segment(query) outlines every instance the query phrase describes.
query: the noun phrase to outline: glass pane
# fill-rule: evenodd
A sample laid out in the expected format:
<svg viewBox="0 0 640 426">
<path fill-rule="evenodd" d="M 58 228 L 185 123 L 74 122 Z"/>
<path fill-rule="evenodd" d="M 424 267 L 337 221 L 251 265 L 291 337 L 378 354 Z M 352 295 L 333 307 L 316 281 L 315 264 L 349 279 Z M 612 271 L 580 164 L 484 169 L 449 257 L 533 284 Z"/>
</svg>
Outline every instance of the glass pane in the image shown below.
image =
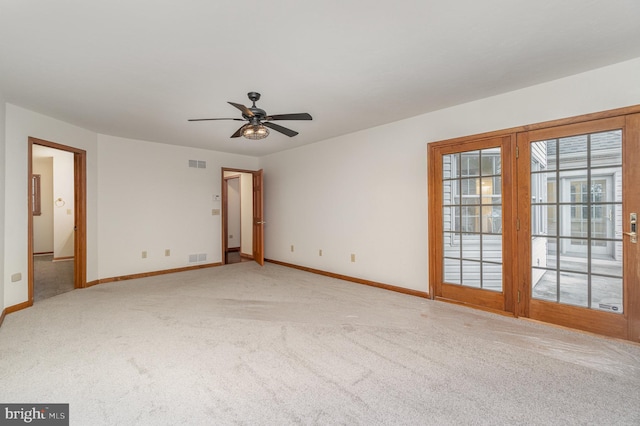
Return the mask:
<svg viewBox="0 0 640 426">
<path fill-rule="evenodd" d="M 450 259 L 444 258 L 444 281 L 448 283 L 457 284 L 461 284 L 461 265 L 460 260 L 456 259 Z"/>
<path fill-rule="evenodd" d="M 461 226 L 463 232 L 480 232 L 480 206 L 462 206 Z"/>
<path fill-rule="evenodd" d="M 465 286 L 479 288 L 481 287 L 480 274 L 480 262 L 476 262 L 463 260 L 462 263 L 462 284 Z"/>
<path fill-rule="evenodd" d="M 502 229 L 502 206 L 482 206 L 482 231 L 485 233 L 501 233 Z"/>
<path fill-rule="evenodd" d="M 589 203 L 588 172 L 587 170 L 576 170 L 574 171 L 564 171 L 560 173 L 559 198 L 559 202 L 564 203 Z"/>
<path fill-rule="evenodd" d="M 557 198 L 555 181 L 556 183 L 556 172 L 550 173 L 536 173 L 531 175 L 531 203 L 548 203 L 555 202 Z"/>
<path fill-rule="evenodd" d="M 482 259 L 485 260 L 498 262 L 502 262 L 502 235 L 497 235 L 482 234 Z"/>
<path fill-rule="evenodd" d="M 479 198 L 480 190 L 480 179 L 474 178 L 472 179 L 462 179 L 461 184 L 462 204 L 480 204 L 480 196 Z"/>
<path fill-rule="evenodd" d="M 502 181 L 500 176 L 493 177 L 486 177 L 481 179 L 482 204 L 501 204 L 501 187 Z"/>
<path fill-rule="evenodd" d="M 454 180 L 452 181 L 443 181 L 443 205 L 460 204 L 459 195 L 459 190 L 458 186 L 459 184 L 459 180 Z"/>
<path fill-rule="evenodd" d="M 621 221 L 622 217 L 622 205 L 606 204 L 605 205 L 591 206 L 591 238 L 610 239 L 619 238 L 622 227 Z M 616 230 L 619 233 L 616 235 Z"/>
<path fill-rule="evenodd" d="M 610 275 L 616 277 L 622 277 L 623 272 L 622 267 L 622 258 L 617 256 L 622 254 L 622 242 L 611 242 L 615 254 L 610 257 L 598 255 L 594 253 L 592 254 L 591 267 L 591 272 L 594 274 Z M 595 252 L 595 248 L 592 248 L 592 252 Z"/>
<path fill-rule="evenodd" d="M 557 139 L 554 139 L 546 141 L 547 155 L 547 170 L 555 170 L 558 168 L 557 165 L 558 155 L 557 151 L 558 147 Z"/>
<path fill-rule="evenodd" d="M 488 290 L 502 292 L 502 264 L 482 263 L 482 288 Z"/>
<path fill-rule="evenodd" d="M 591 143 L 590 148 L 591 152 L 591 167 L 610 166 L 618 166 L 622 164 L 622 130 L 615 130 L 612 131 L 591 134 Z"/>
<path fill-rule="evenodd" d="M 587 251 L 586 249 L 583 251 L 577 251 L 573 252 L 569 255 L 563 254 L 561 252 L 559 270 L 564 271 L 588 272 L 587 255 Z M 561 244 L 566 241 L 568 240 L 561 240 Z"/>
<path fill-rule="evenodd" d="M 445 257 L 451 257 L 460 258 L 460 234 L 455 233 L 451 233 L 445 232 L 443 236 L 443 248 Z"/>
<path fill-rule="evenodd" d="M 501 157 L 500 159 L 501 152 L 500 148 L 492 148 L 490 149 L 486 149 L 481 151 L 481 171 L 483 176 L 497 175 L 501 175 Z"/>
<path fill-rule="evenodd" d="M 548 235 L 553 236 L 557 235 L 557 210 L 555 205 L 531 205 L 531 232 L 532 236 L 544 236 Z"/>
<path fill-rule="evenodd" d="M 587 160 L 588 156 L 587 146 L 588 136 L 586 135 L 581 135 L 577 136 L 573 136 L 559 139 L 559 154 L 560 158 L 559 165 L 559 169 L 565 169 L 586 168 L 588 164 Z"/>
<path fill-rule="evenodd" d="M 584 307 L 588 307 L 588 274 L 583 274 L 560 272 L 560 294 L 559 301 L 562 303 Z"/>
<path fill-rule="evenodd" d="M 603 310 L 616 313 L 623 313 L 623 305 L 622 301 L 623 283 L 622 279 L 603 277 L 592 275 L 591 279 L 592 283 L 591 307 L 595 309 Z"/>
<path fill-rule="evenodd" d="M 462 153 L 460 158 L 461 164 L 461 176 L 465 177 L 468 176 L 479 176 L 479 167 L 480 155 L 479 151 L 471 151 Z"/>
<path fill-rule="evenodd" d="M 443 207 L 443 227 L 444 231 L 459 231 L 460 225 L 460 207 Z"/>
<path fill-rule="evenodd" d="M 537 299 L 546 300 L 556 302 L 557 300 L 557 273 L 554 271 L 549 271 L 533 267 L 532 270 L 532 298 Z"/>
<path fill-rule="evenodd" d="M 462 234 L 462 256 L 464 259 L 481 260 L 480 235 L 478 234 Z"/>
<path fill-rule="evenodd" d="M 546 268 L 557 268 L 557 263 L 556 240 L 555 238 L 536 237 L 532 239 L 531 248 L 532 266 Z"/>
<path fill-rule="evenodd" d="M 556 144 L 555 139 L 551 141 L 539 141 L 531 144 L 531 171 L 555 170 Z"/>
<path fill-rule="evenodd" d="M 459 177 L 459 169 L 458 164 L 459 154 L 452 154 L 448 155 L 443 155 L 443 179 L 448 179 L 455 178 Z"/>
<path fill-rule="evenodd" d="M 563 205 L 559 206 L 560 210 L 560 218 L 559 223 L 560 227 L 559 232 L 560 236 L 579 238 L 586 238 L 588 235 L 588 206 L 585 204 L 580 204 L 576 205 Z M 581 244 L 587 244 L 585 241 Z"/>
</svg>

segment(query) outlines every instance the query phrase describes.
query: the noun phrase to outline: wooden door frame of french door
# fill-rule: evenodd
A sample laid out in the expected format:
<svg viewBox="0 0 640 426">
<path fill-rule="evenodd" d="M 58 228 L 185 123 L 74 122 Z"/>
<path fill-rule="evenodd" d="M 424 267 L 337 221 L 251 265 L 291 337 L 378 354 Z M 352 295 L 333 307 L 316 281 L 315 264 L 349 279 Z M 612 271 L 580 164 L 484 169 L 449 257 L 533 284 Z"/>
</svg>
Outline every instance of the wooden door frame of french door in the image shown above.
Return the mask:
<svg viewBox="0 0 640 426">
<path fill-rule="evenodd" d="M 28 141 L 28 268 L 29 272 L 28 279 L 28 304 L 32 305 L 34 294 L 34 264 L 33 260 L 34 250 L 33 240 L 34 236 L 33 223 L 32 183 L 33 165 L 33 145 L 38 145 L 72 153 L 74 157 L 74 279 L 74 288 L 85 288 L 87 284 L 86 277 L 86 204 L 86 151 L 57 143 L 36 138 L 29 136 Z"/>
<path fill-rule="evenodd" d="M 225 172 L 242 173 L 252 174 L 252 187 L 253 185 L 253 177 L 262 170 L 252 170 L 221 167 L 221 187 L 222 201 L 221 199 L 222 210 L 221 214 L 222 218 L 222 258 L 221 262 L 223 265 L 227 263 L 226 255 L 228 248 L 228 213 L 227 209 L 228 201 L 228 193 L 225 178 Z M 255 244 L 256 238 L 254 226 L 252 223 L 252 245 Z"/>
<path fill-rule="evenodd" d="M 618 338 L 640 341 L 640 271 L 638 264 L 629 259 L 640 259 L 640 249 L 637 244 L 632 245 L 627 237 L 623 235 L 623 277 L 623 314 L 613 313 L 556 303 L 532 298 L 531 282 L 530 177 L 530 146 L 531 142 L 618 129 L 622 129 L 622 148 L 623 188 L 627 188 L 623 200 L 622 224 L 624 232 L 628 232 L 628 216 L 633 211 L 640 213 L 640 196 L 635 196 L 629 189 L 640 180 L 640 168 L 633 156 L 640 152 L 640 113 L 588 120 L 518 133 L 517 138 L 517 148 L 520 154 L 517 160 L 518 180 L 518 214 L 521 224 L 518 234 L 518 277 L 519 289 L 523 297 L 517 313 L 521 316 Z"/>
<path fill-rule="evenodd" d="M 457 303 L 467 304 L 484 309 L 504 313 L 515 313 L 515 294 L 514 289 L 515 265 L 507 257 L 515 246 L 515 170 L 514 151 L 515 139 L 513 134 L 500 134 L 486 138 L 466 139 L 462 142 L 458 139 L 428 144 L 429 174 L 428 184 L 429 202 L 429 262 L 430 294 L 432 298 Z M 495 292 L 456 285 L 450 285 L 443 282 L 443 263 L 444 255 L 442 235 L 443 230 L 442 211 L 443 202 L 442 157 L 448 154 L 494 148 L 501 147 L 502 208 L 503 268 L 502 293 Z"/>
</svg>

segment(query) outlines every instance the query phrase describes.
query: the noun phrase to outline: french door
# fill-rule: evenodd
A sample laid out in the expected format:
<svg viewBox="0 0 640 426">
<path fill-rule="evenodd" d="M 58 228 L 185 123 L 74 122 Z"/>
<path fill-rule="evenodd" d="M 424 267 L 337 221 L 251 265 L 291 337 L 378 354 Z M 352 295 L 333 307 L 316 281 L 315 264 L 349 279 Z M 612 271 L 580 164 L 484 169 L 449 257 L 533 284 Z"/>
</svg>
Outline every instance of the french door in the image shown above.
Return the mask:
<svg viewBox="0 0 640 426">
<path fill-rule="evenodd" d="M 480 139 L 466 138 L 429 144 L 429 174 L 430 290 L 433 297 L 611 336 L 640 342 L 640 245 L 637 241 L 638 216 L 640 211 L 640 117 L 637 107 L 632 114 L 600 114 L 601 119 L 571 119 L 514 129 L 510 133 Z"/>
<path fill-rule="evenodd" d="M 505 261 L 505 254 L 512 250 L 514 238 L 513 213 L 515 187 L 513 180 L 513 136 L 505 136 L 474 141 L 463 144 L 438 144 L 430 148 L 430 221 L 432 252 L 431 273 L 434 297 L 501 311 L 514 312 L 513 283 L 514 265 Z"/>
<path fill-rule="evenodd" d="M 640 329 L 638 325 L 640 288 L 638 264 L 640 260 L 637 242 L 632 242 L 632 225 L 640 211 L 640 174 L 640 141 L 638 134 L 640 115 L 635 114 L 518 133 L 517 139 L 519 157 L 517 161 L 518 183 L 518 213 L 522 226 L 518 234 L 518 246 L 523 254 L 518 260 L 522 292 L 525 301 L 518 314 L 535 319 L 636 341 L 640 341 Z"/>
</svg>

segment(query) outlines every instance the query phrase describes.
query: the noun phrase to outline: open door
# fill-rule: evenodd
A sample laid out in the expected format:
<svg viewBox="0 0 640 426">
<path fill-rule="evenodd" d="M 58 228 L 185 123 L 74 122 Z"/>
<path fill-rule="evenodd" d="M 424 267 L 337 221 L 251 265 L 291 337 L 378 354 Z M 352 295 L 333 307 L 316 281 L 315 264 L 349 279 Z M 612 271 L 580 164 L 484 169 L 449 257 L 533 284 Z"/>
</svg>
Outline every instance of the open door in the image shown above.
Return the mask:
<svg viewBox="0 0 640 426">
<path fill-rule="evenodd" d="M 255 261 L 262 266 L 264 263 L 264 227 L 263 196 L 263 171 L 261 168 L 260 170 L 253 172 L 253 256 Z"/>
</svg>

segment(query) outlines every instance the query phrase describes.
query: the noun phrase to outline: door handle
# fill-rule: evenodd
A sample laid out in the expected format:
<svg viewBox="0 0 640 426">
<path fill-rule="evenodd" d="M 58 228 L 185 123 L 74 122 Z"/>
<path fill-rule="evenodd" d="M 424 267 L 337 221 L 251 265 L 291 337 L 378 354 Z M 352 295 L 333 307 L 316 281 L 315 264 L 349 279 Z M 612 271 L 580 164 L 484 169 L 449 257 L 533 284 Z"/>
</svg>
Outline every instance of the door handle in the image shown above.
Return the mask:
<svg viewBox="0 0 640 426">
<path fill-rule="evenodd" d="M 631 232 L 622 232 L 626 235 L 630 236 L 630 242 L 635 244 L 636 242 L 637 244 L 637 233 L 636 229 L 637 227 L 637 213 L 631 213 L 630 216 L 630 228 Z"/>
<path fill-rule="evenodd" d="M 265 221 L 257 221 L 256 224 L 264 224 L 267 222 Z"/>
</svg>

